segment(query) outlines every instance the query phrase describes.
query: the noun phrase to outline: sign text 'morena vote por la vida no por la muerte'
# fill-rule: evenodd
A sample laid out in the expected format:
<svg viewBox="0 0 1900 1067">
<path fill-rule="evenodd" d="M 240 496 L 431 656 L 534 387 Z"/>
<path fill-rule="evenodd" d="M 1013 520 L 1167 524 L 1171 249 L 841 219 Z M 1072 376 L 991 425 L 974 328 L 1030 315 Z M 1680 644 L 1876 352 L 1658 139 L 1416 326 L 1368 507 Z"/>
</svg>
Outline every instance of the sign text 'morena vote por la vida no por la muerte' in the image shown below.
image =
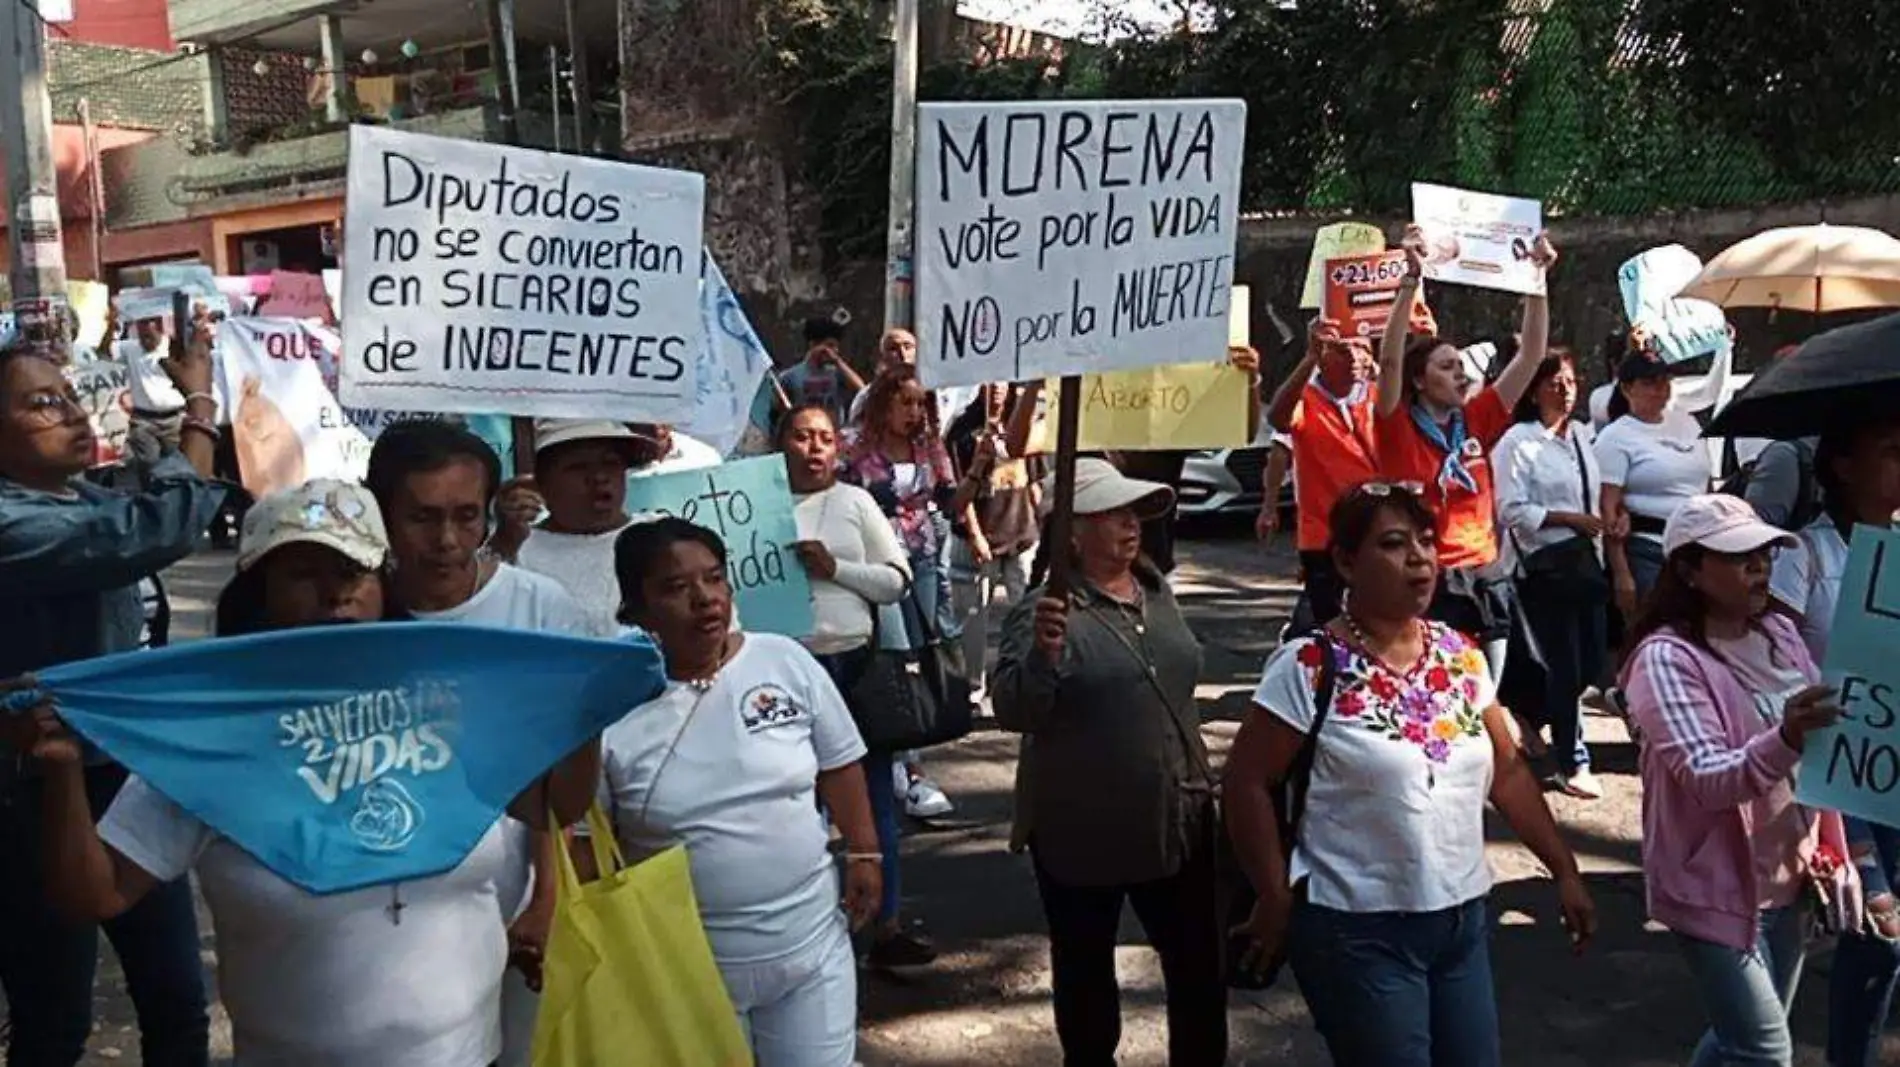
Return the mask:
<svg viewBox="0 0 1900 1067">
<path fill-rule="evenodd" d="M 352 127 L 342 301 L 345 354 L 340 375 L 341 399 L 350 407 L 668 422 L 688 421 L 696 396 L 704 179 L 698 174 L 358 126 Z"/>
<path fill-rule="evenodd" d="M 917 323 L 921 371 L 928 384 L 941 387 L 1217 359 L 1225 352 L 1246 112 L 1241 101 L 1134 101 L 923 104 L 920 109 L 917 166 Z"/>
</svg>

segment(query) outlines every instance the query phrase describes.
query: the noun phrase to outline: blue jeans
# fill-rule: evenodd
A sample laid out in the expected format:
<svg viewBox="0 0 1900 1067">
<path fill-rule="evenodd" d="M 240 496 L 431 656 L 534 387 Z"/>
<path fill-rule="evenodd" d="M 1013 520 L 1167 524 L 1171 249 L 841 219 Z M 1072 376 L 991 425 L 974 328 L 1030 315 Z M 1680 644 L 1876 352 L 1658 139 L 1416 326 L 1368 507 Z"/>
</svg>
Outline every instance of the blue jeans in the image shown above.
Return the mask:
<svg viewBox="0 0 1900 1067">
<path fill-rule="evenodd" d="M 1625 543 L 1625 555 L 1635 588 L 1639 607 L 1645 603 L 1660 577 L 1666 558 L 1660 542 L 1640 535 L 1632 535 Z M 1635 620 L 1625 620 L 1627 625 Z"/>
<path fill-rule="evenodd" d="M 8 1067 L 72 1067 L 83 1056 L 92 1025 L 93 986 L 98 953 L 98 933 L 103 929 L 119 956 L 138 1019 L 143 1062 L 154 1067 L 201 1067 L 208 1063 L 209 1027 L 198 932 L 189 879 L 157 884 L 139 903 L 117 918 L 98 925 L 67 923 L 48 906 L 41 868 L 42 782 L 35 777 L 13 781 L 0 797 L 0 981 L 7 995 L 12 1032 L 7 1058 Z M 103 815 L 127 776 L 123 768 L 107 765 L 86 769 L 87 792 L 95 817 Z"/>
<path fill-rule="evenodd" d="M 1349 913 L 1301 901 L 1296 907 L 1289 931 L 1289 960 L 1309 1008 L 1335 1062 L 1343 1067 L 1501 1067 L 1497 1010 L 1489 958 L 1487 913 L 1484 897 L 1456 907 L 1428 913 Z"/>
<path fill-rule="evenodd" d="M 1712 1023 L 1693 1052 L 1690 1067 L 1790 1067 L 1794 1049 L 1787 1016 L 1798 986 L 1805 957 L 1805 914 L 1798 905 L 1761 911 L 1756 944 L 1745 951 L 1680 934 L 1676 936 Z"/>
<path fill-rule="evenodd" d="M 961 636 L 962 625 L 953 605 L 950 568 L 942 551 L 910 553 L 909 560 L 911 566 L 916 606 L 925 618 L 934 622 L 934 633 L 948 640 L 955 640 Z"/>
<path fill-rule="evenodd" d="M 1877 1064 L 1880 1039 L 1900 975 L 1900 944 L 1885 941 L 1861 931 L 1845 932 L 1839 937 L 1829 989 L 1828 1062 L 1834 1067 L 1873 1067 Z M 1884 894 L 1893 894 L 1900 879 L 1900 830 L 1849 817 L 1846 821 L 1849 845 L 1869 902 Z"/>
<path fill-rule="evenodd" d="M 894 922 L 898 915 L 901 896 L 900 870 L 901 826 L 894 788 L 893 753 L 870 751 L 861 761 L 881 854 L 882 896 L 878 919 L 884 923 Z M 842 692 L 848 694 L 870 660 L 871 650 L 867 647 L 841 653 L 817 656 L 818 660 Z"/>
</svg>

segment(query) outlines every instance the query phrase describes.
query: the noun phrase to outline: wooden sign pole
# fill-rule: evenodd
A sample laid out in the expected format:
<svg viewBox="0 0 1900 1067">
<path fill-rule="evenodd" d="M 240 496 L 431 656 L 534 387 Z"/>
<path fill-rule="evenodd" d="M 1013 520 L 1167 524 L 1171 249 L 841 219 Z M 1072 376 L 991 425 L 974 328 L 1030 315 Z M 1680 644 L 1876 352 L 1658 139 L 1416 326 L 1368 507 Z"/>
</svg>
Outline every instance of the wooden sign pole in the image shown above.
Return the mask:
<svg viewBox="0 0 1900 1067">
<path fill-rule="evenodd" d="M 1058 417 L 1054 496 L 1048 529 L 1050 572 L 1047 588 L 1049 597 L 1066 598 L 1075 578 L 1071 572 L 1071 540 L 1079 418 L 1082 405 L 1080 376 L 1068 375 L 1059 380 Z"/>
</svg>

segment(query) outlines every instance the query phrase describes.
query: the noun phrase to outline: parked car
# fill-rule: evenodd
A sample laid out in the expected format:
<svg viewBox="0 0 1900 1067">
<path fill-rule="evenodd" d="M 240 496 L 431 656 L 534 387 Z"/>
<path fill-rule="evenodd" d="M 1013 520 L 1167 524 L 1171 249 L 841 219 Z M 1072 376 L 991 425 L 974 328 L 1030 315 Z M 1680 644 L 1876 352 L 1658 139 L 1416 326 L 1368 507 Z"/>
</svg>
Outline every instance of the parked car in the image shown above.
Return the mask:
<svg viewBox="0 0 1900 1067">
<path fill-rule="evenodd" d="M 1263 444 L 1245 447 L 1191 452 L 1185 462 L 1177 489 L 1177 514 L 1183 517 L 1257 512 L 1262 500 L 1262 478 L 1270 448 Z M 1280 504 L 1283 514 L 1290 515 L 1293 507 L 1293 487 L 1290 476 L 1282 486 Z"/>
</svg>

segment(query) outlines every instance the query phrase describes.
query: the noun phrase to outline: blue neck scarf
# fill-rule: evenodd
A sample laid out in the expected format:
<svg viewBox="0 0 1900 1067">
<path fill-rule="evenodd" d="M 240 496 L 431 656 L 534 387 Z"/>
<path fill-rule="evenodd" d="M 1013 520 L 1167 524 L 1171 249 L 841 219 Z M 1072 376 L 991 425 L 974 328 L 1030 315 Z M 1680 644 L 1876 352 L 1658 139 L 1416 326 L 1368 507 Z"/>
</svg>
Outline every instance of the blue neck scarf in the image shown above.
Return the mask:
<svg viewBox="0 0 1900 1067">
<path fill-rule="evenodd" d="M 664 669 L 658 648 L 642 636 L 611 642 L 459 624 L 392 623 L 324 626 L 200 642 L 81 661 L 40 672 L 40 694 L 13 694 L 5 704 L 18 708 L 22 697 L 51 697 L 64 721 L 159 792 L 282 877 L 312 893 L 325 894 L 429 877 L 458 867 L 520 792 L 557 763 L 664 688 Z"/>
<path fill-rule="evenodd" d="M 1453 410 L 1447 428 L 1440 427 L 1421 404 L 1415 402 L 1410 407 L 1410 415 L 1414 424 L 1427 441 L 1445 453 L 1436 480 L 1442 494 L 1449 495 L 1451 488 L 1456 486 L 1471 494 L 1478 493 L 1478 483 L 1463 461 L 1463 452 L 1468 437 L 1462 410 Z"/>
</svg>

